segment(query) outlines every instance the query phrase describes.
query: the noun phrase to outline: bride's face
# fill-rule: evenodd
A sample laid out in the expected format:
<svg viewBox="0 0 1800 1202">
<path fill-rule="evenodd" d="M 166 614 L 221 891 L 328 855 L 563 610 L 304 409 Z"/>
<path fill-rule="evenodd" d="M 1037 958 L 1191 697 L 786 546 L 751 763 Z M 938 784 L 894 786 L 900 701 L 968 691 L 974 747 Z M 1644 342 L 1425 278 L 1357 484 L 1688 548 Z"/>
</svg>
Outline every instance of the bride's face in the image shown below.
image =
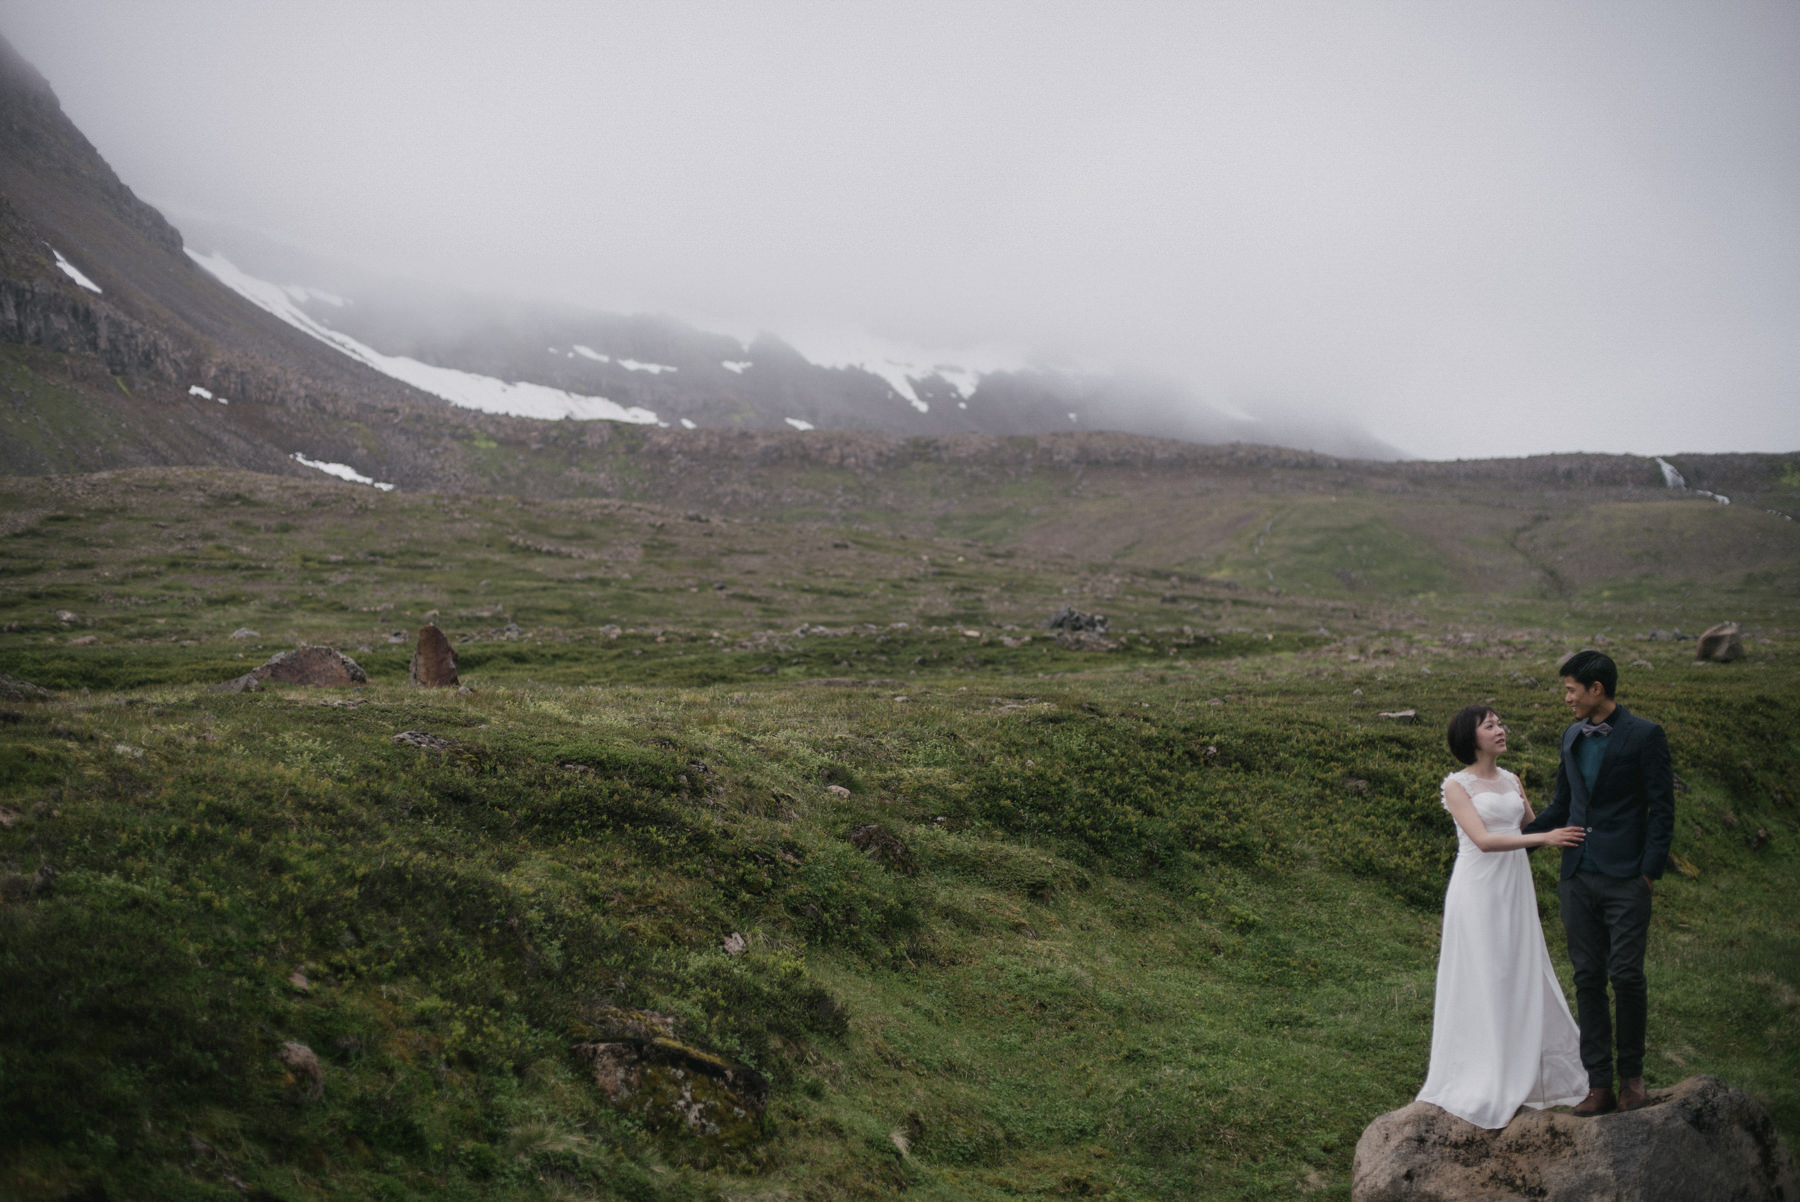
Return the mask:
<svg viewBox="0 0 1800 1202">
<path fill-rule="evenodd" d="M 1498 715 L 1490 712 L 1482 720 L 1475 731 L 1475 741 L 1478 750 L 1487 751 L 1497 756 L 1507 751 L 1507 734 L 1506 729 Z"/>
</svg>

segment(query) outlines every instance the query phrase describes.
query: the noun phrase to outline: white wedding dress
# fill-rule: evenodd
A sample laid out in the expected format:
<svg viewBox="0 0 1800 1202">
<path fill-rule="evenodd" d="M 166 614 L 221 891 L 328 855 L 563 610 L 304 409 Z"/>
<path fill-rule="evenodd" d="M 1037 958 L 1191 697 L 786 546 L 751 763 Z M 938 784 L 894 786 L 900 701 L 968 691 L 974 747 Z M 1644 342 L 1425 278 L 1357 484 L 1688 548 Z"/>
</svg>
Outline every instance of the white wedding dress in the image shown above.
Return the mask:
<svg viewBox="0 0 1800 1202">
<path fill-rule="evenodd" d="M 1428 1076 L 1418 1097 L 1484 1129 L 1504 1128 L 1521 1106 L 1537 1109 L 1579 1102 L 1587 1093 L 1587 1075 L 1580 1061 L 1578 1029 L 1552 967 L 1543 936 L 1526 850 L 1484 852 L 1458 827 L 1459 849 L 1446 894 Z M 1499 780 L 1483 780 L 1464 770 L 1445 779 L 1463 785 L 1488 832 L 1518 834 L 1524 812 L 1523 791 L 1516 777 L 1502 770 Z"/>
</svg>

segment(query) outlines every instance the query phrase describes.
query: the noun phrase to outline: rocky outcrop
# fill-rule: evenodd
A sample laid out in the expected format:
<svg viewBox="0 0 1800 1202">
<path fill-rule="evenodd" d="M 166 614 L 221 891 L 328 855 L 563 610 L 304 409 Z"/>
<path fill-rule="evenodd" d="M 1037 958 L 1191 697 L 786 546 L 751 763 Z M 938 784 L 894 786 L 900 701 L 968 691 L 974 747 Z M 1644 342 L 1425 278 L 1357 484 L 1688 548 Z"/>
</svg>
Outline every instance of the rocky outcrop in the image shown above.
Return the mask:
<svg viewBox="0 0 1800 1202">
<path fill-rule="evenodd" d="M 1581 1119 L 1565 1111 L 1526 1111 L 1498 1132 L 1481 1129 L 1423 1101 L 1381 1116 L 1366 1129 L 1355 1150 L 1352 1202 L 1463 1202 L 1522 1198 L 1599 1202 L 1758 1202 L 1800 1198 L 1800 1172 L 1765 1110 L 1748 1095 L 1709 1076 L 1695 1076 L 1668 1090 L 1652 1091 L 1649 1106 L 1630 1112 Z"/>
<path fill-rule="evenodd" d="M 598 1038 L 575 1045 L 576 1056 L 591 1066 L 594 1084 L 610 1105 L 640 1116 L 653 1129 L 674 1131 L 730 1148 L 749 1144 L 761 1135 L 769 1083 L 758 1072 L 677 1040 L 672 1015 L 608 1007 L 599 1010 L 591 1029 Z"/>
<path fill-rule="evenodd" d="M 185 379 L 196 373 L 173 339 L 121 314 L 103 301 L 89 301 L 58 281 L 0 279 L 0 340 L 65 352 L 93 355 L 113 374 L 143 376 L 170 382 Z"/>
<path fill-rule="evenodd" d="M 1699 636 L 1696 654 L 1697 661 L 1724 663 L 1734 661 L 1744 656 L 1741 627 L 1732 621 L 1710 627 Z"/>
<path fill-rule="evenodd" d="M 419 629 L 415 649 L 409 666 L 409 686 L 422 688 L 454 688 L 459 686 L 456 655 L 447 637 L 435 624 L 429 624 Z"/>
</svg>

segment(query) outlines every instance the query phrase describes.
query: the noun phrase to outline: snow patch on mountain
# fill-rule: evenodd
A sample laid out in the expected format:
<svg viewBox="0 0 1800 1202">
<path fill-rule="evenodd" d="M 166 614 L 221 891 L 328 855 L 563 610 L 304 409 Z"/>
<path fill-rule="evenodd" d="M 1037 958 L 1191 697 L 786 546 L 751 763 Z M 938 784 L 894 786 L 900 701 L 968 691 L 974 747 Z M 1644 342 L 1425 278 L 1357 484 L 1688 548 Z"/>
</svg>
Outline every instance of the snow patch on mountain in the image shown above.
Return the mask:
<svg viewBox="0 0 1800 1202">
<path fill-rule="evenodd" d="M 291 284 L 283 286 L 284 291 L 298 303 L 318 302 L 341 308 L 351 304 L 347 298 L 320 289 Z"/>
<path fill-rule="evenodd" d="M 293 452 L 291 458 L 304 465 L 344 480 L 369 485 L 383 491 L 392 491 L 395 487 L 393 483 L 380 482 L 357 471 L 348 465 L 332 462 L 314 460 L 299 452 Z"/>
<path fill-rule="evenodd" d="M 460 370 L 431 365 L 407 357 L 386 355 L 325 325 L 305 312 L 286 288 L 260 280 L 236 268 L 223 254 L 203 255 L 187 247 L 188 255 L 226 286 L 283 321 L 369 367 L 457 405 L 491 413 L 555 420 L 566 417 L 584 420 L 608 420 L 639 424 L 657 424 L 657 414 L 641 407 L 625 407 L 603 397 L 586 396 L 528 382 L 513 383 Z"/>
<path fill-rule="evenodd" d="M 737 374 L 741 374 L 752 366 L 752 361 L 736 361 L 726 360 L 721 362 L 721 366 L 730 371 Z"/>
<path fill-rule="evenodd" d="M 653 374 L 679 371 L 678 367 L 623 358 L 615 359 L 584 345 L 576 344 L 573 348 L 573 353 L 595 362 L 604 363 L 611 363 L 628 370 Z M 556 348 L 550 348 L 552 354 L 557 353 Z"/>
<path fill-rule="evenodd" d="M 801 419 L 791 417 L 787 417 L 783 420 L 795 429 L 802 431 L 809 431 L 815 428 L 814 424 Z"/>
<path fill-rule="evenodd" d="M 858 369 L 877 376 L 921 414 L 929 411 L 929 402 L 920 397 L 917 384 L 937 377 L 959 393 L 964 403 L 974 395 L 982 376 L 993 372 L 1022 370 L 1025 365 L 1023 356 L 1001 347 L 987 346 L 948 351 L 935 351 L 897 343 L 855 331 L 839 330 L 811 330 L 793 340 L 793 345 L 812 363 L 825 367 Z"/>
<path fill-rule="evenodd" d="M 56 265 L 78 285 L 97 294 L 103 294 L 102 288 L 72 264 L 58 251 L 52 245 L 51 249 L 55 258 Z"/>
</svg>

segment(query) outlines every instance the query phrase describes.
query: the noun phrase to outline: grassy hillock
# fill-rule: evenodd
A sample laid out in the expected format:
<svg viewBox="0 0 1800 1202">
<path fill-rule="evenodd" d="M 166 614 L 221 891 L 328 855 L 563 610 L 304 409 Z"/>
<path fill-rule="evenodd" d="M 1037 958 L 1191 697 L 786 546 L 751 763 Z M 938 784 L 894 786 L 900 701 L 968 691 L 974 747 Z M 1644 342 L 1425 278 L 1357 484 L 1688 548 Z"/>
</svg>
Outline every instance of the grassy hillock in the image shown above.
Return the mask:
<svg viewBox="0 0 1800 1202">
<path fill-rule="evenodd" d="M 1779 596 L 1689 587 L 1579 603 L 1520 592 L 1272 594 L 1149 559 L 1091 562 L 1041 549 L 832 527 L 689 518 L 651 505 L 395 495 L 223 473 L 175 471 L 5 483 L 0 534 L 0 672 L 47 689 L 0 688 L 0 1195 L 37 1197 L 837 1198 L 906 1192 L 933 1198 L 1347 1196 L 1352 1146 L 1368 1120 L 1409 1100 L 1425 1073 L 1440 902 L 1455 839 L 1437 798 L 1444 720 L 1464 702 L 1491 699 L 1515 728 L 1511 765 L 1540 796 L 1555 769 L 1559 655 L 1600 635 L 1628 667 L 1622 701 L 1668 727 L 1680 779 L 1675 871 L 1660 886 L 1651 950 L 1651 1086 L 1710 1071 L 1760 1097 L 1790 1142 L 1800 1135 L 1800 925 L 1795 920 L 1800 639 Z M 703 1102 L 728 1065 L 747 1114 L 699 1134 L 649 1090 L 615 1104 L 596 1078 L 592 1045 L 618 1037 L 624 1015 L 667 1016 L 661 1052 Z M 370 671 L 366 688 L 214 694 L 206 688 L 299 641 L 332 641 Z M 431 613 L 456 642 L 468 694 L 405 688 L 411 634 Z M 1752 623 L 1744 663 L 1694 667 L 1688 646 L 1640 639 L 1653 626 L 1694 631 L 1724 616 Z M 1112 614 L 1112 650 L 1076 650 L 1046 637 L 1042 619 L 1065 601 Z M 1553 863 L 1536 858 L 1544 914 L 1554 916 Z"/>
</svg>

